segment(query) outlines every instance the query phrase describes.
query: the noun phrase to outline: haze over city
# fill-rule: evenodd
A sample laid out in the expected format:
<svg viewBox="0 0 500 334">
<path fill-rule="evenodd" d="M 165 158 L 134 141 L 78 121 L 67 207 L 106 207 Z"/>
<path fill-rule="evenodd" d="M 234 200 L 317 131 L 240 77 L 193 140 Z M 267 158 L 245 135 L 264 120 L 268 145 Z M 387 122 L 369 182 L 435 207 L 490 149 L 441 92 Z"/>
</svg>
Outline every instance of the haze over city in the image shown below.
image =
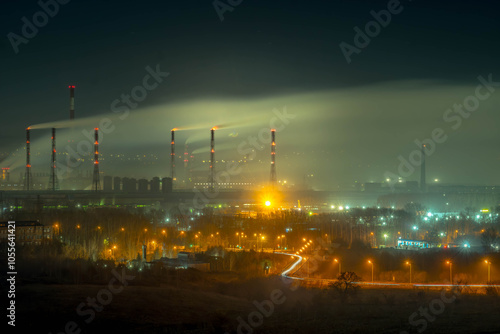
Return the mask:
<svg viewBox="0 0 500 334">
<path fill-rule="evenodd" d="M 500 287 L 500 175 L 499 130 L 500 80 L 498 3 L 466 1 L 275 1 L 215 0 L 195 2 L 23 0 L 2 4 L 0 68 L 2 75 L 0 138 L 0 237 L 2 287 L 8 288 L 7 321 L 10 330 L 40 330 L 55 333 L 145 332 L 206 333 L 324 332 L 453 333 L 494 332 Z"/>
</svg>

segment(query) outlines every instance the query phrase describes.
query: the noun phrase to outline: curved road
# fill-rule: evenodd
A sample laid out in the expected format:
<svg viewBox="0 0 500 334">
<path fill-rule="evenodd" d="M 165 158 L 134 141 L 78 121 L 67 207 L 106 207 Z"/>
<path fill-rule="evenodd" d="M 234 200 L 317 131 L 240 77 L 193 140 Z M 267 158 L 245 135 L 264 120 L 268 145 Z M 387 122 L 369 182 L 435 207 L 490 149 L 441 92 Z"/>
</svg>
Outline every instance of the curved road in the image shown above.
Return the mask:
<svg viewBox="0 0 500 334">
<path fill-rule="evenodd" d="M 380 286 L 389 287 L 393 286 L 404 287 L 471 287 L 475 288 L 494 287 L 500 288 L 500 285 L 496 284 L 495 285 L 481 284 L 469 284 L 465 285 L 451 284 L 424 283 L 403 283 L 365 282 L 354 282 L 354 283 L 363 285 L 372 286 Z M 291 279 L 299 280 L 318 281 L 328 281 L 333 282 L 337 280 L 333 279 L 309 278 L 290 276 L 287 274 L 293 275 L 294 271 L 297 267 L 303 260 L 302 256 L 294 254 L 284 253 L 277 253 L 275 254 L 280 254 L 290 256 L 294 259 L 297 258 L 297 260 L 285 270 L 281 274 L 281 276 Z"/>
</svg>

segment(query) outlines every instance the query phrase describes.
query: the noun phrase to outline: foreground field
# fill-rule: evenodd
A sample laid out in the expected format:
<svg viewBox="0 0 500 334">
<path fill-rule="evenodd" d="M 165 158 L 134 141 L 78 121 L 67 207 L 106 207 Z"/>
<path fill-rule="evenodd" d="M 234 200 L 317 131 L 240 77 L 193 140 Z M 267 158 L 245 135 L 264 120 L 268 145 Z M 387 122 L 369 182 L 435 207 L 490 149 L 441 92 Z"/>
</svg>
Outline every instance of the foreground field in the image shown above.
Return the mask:
<svg viewBox="0 0 500 334">
<path fill-rule="evenodd" d="M 360 289 L 355 295 L 346 296 L 327 288 L 319 288 L 299 286 L 276 276 L 246 280 L 239 280 L 221 275 L 215 280 L 209 280 L 200 276 L 191 281 L 183 280 L 164 285 L 147 285 L 133 280 L 118 293 L 103 293 L 110 288 L 107 284 L 93 285 L 23 284 L 19 286 L 17 298 L 17 329 L 51 333 L 111 333 L 293 333 L 398 333 L 405 331 L 411 333 L 425 330 L 426 333 L 498 333 L 499 327 L 500 297 L 493 295 L 487 295 L 480 291 L 446 291 L 423 289 Z M 86 304 L 93 299 L 96 311 Z M 115 283 L 114 290 L 120 286 Z"/>
</svg>

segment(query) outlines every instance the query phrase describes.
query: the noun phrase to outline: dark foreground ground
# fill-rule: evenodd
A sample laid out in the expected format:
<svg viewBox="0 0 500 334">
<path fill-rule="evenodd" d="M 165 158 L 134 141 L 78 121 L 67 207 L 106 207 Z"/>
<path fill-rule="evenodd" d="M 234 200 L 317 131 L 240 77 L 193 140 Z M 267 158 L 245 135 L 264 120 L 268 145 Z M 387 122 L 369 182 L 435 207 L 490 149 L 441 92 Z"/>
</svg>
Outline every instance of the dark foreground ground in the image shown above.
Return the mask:
<svg viewBox="0 0 500 334">
<path fill-rule="evenodd" d="M 109 285 L 70 285 L 23 283 L 18 287 L 16 332 L 33 333 L 241 333 L 398 333 L 405 331 L 412 333 L 500 333 L 500 297 L 496 295 L 487 295 L 482 291 L 463 290 L 459 292 L 423 289 L 361 289 L 354 295 L 347 297 L 329 288 L 296 286 L 276 276 L 241 281 L 232 279 L 200 280 L 193 282 L 181 281 L 165 285 L 134 285 L 134 280 L 119 292 L 109 294 Z M 96 306 L 100 311 L 90 311 L 86 298 L 96 298 Z M 102 306 L 99 301 L 106 303 L 110 295 L 109 304 Z M 76 308 L 83 303 L 79 313 Z M 121 285 L 115 284 L 114 288 L 119 289 Z"/>
</svg>

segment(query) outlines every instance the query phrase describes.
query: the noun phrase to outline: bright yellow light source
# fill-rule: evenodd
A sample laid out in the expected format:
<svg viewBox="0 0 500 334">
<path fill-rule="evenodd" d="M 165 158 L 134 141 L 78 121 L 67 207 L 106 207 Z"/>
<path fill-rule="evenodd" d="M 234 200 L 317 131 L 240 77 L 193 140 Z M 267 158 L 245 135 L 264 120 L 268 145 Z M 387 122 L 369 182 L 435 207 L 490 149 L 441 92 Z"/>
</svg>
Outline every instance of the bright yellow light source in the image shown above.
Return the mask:
<svg viewBox="0 0 500 334">
<path fill-rule="evenodd" d="M 270 201 L 266 201 L 265 203 L 266 204 L 264 205 L 269 207 L 271 204 L 271 202 Z"/>
</svg>

